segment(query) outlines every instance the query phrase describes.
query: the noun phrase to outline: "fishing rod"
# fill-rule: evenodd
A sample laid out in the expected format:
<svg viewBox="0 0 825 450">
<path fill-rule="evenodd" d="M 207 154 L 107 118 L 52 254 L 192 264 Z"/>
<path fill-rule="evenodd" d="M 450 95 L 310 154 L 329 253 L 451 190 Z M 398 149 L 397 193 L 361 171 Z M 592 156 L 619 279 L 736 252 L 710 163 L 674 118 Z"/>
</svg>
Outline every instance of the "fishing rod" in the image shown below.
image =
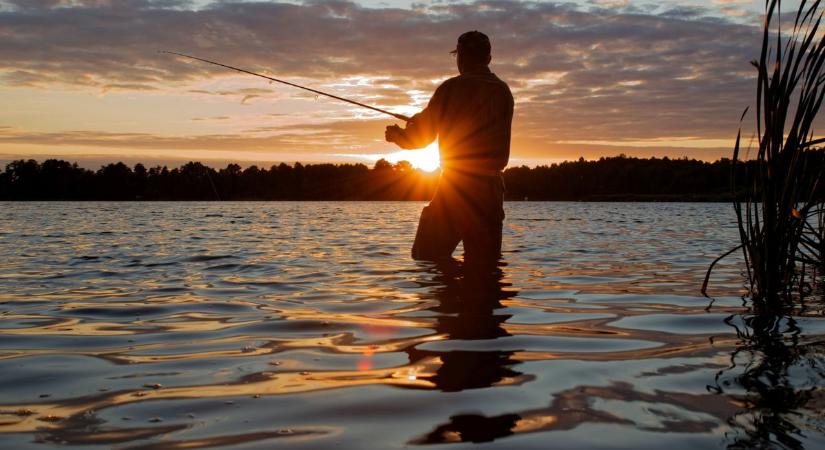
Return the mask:
<svg viewBox="0 0 825 450">
<path fill-rule="evenodd" d="M 352 104 L 378 112 L 389 115 L 403 121 L 407 122 L 412 121 L 410 117 L 368 105 L 352 100 L 314 89 L 283 80 L 278 79 L 243 69 L 213 61 L 189 55 L 170 51 L 160 50 L 157 52 L 168 54 L 175 55 L 207 63 L 237 71 L 243 73 L 263 78 L 272 81 L 284 84 L 338 100 Z"/>
</svg>

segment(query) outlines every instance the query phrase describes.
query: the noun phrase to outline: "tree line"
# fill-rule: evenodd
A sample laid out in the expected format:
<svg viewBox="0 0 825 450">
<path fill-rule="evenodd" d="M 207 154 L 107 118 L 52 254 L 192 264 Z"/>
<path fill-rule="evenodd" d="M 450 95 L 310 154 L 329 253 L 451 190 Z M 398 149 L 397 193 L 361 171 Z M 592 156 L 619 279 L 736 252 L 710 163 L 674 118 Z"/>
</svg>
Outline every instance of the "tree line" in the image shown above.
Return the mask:
<svg viewBox="0 0 825 450">
<path fill-rule="evenodd" d="M 142 163 L 131 167 L 121 162 L 108 164 L 94 171 L 63 160 L 49 159 L 40 163 L 32 159 L 11 161 L 0 174 L 0 200 L 429 200 L 437 184 L 438 174 L 416 170 L 406 160 L 393 165 L 382 158 L 371 168 L 363 164 L 278 164 L 266 169 L 254 165 L 244 169 L 236 163 L 217 170 L 198 162 L 191 162 L 171 169 L 165 166 L 145 167 Z M 731 161 L 723 158 L 712 163 L 693 159 L 639 158 L 620 155 L 591 161 L 582 159 L 535 167 L 520 166 L 506 169 L 503 174 L 508 200 L 644 201 L 649 200 L 687 201 L 725 201 L 733 199 L 734 191 L 745 192 L 746 171 L 758 169 L 755 160 L 737 165 L 735 183 L 731 183 Z M 820 171 L 825 159 L 821 151 L 809 153 L 807 165 Z"/>
</svg>

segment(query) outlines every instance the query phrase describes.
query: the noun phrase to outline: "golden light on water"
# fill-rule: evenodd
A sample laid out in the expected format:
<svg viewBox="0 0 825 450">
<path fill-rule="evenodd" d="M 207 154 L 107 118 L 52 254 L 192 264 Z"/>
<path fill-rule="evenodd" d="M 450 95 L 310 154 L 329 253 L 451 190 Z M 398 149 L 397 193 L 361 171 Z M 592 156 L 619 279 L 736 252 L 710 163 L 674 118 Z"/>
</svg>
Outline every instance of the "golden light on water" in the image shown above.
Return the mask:
<svg viewBox="0 0 825 450">
<path fill-rule="evenodd" d="M 383 158 L 394 164 L 400 161 L 409 161 L 413 167 L 426 171 L 432 171 L 437 170 L 440 166 L 440 160 L 437 141 L 422 149 L 416 150 L 403 150 L 387 154 Z"/>
</svg>

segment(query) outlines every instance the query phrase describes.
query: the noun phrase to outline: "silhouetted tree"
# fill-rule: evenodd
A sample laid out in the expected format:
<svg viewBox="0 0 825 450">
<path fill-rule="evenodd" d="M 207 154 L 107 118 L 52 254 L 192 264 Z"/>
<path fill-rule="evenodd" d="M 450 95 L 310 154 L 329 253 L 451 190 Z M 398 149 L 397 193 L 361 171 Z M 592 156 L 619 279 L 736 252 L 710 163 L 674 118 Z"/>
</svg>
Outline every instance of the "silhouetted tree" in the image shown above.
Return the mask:
<svg viewBox="0 0 825 450">
<path fill-rule="evenodd" d="M 93 172 L 65 161 L 50 159 L 39 163 L 34 160 L 11 161 L 0 174 L 0 199 L 7 200 L 364 200 L 429 200 L 438 180 L 438 172 L 429 173 L 414 169 L 409 162 L 403 161 L 393 164 L 383 159 L 378 160 L 371 169 L 363 164 L 278 164 L 266 169 L 254 165 L 243 169 L 235 163 L 217 171 L 198 162 L 190 162 L 178 168 L 156 166 L 148 169 L 142 164 L 136 164 L 133 169 L 122 163 L 111 163 Z M 642 159 L 620 155 L 592 161 L 578 160 L 530 168 L 525 166 L 511 167 L 504 172 L 507 199 L 512 200 L 624 200 L 720 201 L 731 199 L 731 160 L 723 159 L 712 163 L 689 159 L 650 158 Z M 821 167 L 825 162 L 822 150 L 806 155 L 810 167 Z M 751 162 L 737 165 L 737 181 L 741 183 L 747 170 L 753 170 Z M 745 192 L 744 186 L 738 185 L 737 190 Z"/>
</svg>

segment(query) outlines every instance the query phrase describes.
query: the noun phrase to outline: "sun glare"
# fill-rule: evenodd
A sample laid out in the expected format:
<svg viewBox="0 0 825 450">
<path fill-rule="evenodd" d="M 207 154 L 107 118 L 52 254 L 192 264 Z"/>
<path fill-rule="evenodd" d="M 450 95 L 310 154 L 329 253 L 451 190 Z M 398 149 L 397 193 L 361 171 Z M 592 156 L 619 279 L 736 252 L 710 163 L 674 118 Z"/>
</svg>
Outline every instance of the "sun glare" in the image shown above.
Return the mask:
<svg viewBox="0 0 825 450">
<path fill-rule="evenodd" d="M 437 141 L 422 149 L 418 150 L 403 150 L 387 154 L 383 157 L 392 164 L 405 160 L 411 163 L 413 167 L 426 171 L 434 171 L 440 167 L 440 160 Z"/>
</svg>

